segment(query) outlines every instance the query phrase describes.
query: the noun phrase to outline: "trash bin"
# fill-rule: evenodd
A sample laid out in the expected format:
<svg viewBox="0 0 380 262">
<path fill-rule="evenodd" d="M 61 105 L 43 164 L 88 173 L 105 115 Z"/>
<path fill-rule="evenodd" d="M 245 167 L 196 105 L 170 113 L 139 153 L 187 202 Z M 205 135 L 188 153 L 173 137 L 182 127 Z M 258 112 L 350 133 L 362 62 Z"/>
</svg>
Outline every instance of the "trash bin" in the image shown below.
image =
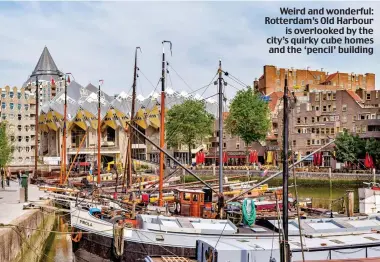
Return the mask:
<svg viewBox="0 0 380 262">
<path fill-rule="evenodd" d="M 21 174 L 21 185 L 24 189 L 25 188 L 28 186 L 28 176 L 27 174 L 23 174 L 22 176 Z"/>
<path fill-rule="evenodd" d="M 30 176 L 26 175 L 30 172 L 26 172 L 28 173 L 21 175 L 21 185 L 23 190 L 21 190 L 20 189 L 20 194 L 22 194 L 21 192 L 23 191 L 24 193 L 24 201 L 27 202 L 28 202 L 28 177 Z"/>
</svg>

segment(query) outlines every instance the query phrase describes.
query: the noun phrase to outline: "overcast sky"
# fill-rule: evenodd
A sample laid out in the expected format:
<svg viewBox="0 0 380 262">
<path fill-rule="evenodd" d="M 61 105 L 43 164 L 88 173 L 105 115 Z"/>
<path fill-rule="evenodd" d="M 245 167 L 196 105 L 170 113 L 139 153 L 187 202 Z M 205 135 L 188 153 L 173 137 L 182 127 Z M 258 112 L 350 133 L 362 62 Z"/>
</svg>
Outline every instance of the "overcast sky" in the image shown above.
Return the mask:
<svg viewBox="0 0 380 262">
<path fill-rule="evenodd" d="M 33 69 L 45 45 L 48 47 L 59 69 L 65 72 L 71 72 L 79 84 L 86 85 L 90 82 L 97 85 L 98 79 L 104 79 L 104 89 L 110 94 L 130 91 L 133 77 L 134 50 L 137 45 L 143 49 L 138 58 L 141 71 L 138 84 L 138 92 L 147 95 L 154 89 L 151 84 L 156 86 L 161 73 L 162 40 L 171 40 L 173 44 L 173 57 L 166 46 L 167 57 L 172 67 L 168 84 L 176 90 L 190 92 L 208 84 L 216 73 L 218 63 L 218 59 L 222 59 L 223 69 L 247 84 L 252 84 L 253 80 L 261 76 L 263 71 L 263 65 L 270 64 L 285 67 L 323 69 L 329 72 L 351 72 L 360 73 L 373 72 L 380 78 L 379 33 L 379 19 L 374 26 L 376 42 L 374 55 L 359 54 L 321 55 L 301 55 L 268 54 L 266 40 L 269 36 L 282 36 L 285 29 L 285 25 L 264 25 L 264 16 L 279 17 L 279 7 L 304 7 L 306 2 L 111 2 L 49 2 L 0 2 L 0 86 L 21 86 Z M 373 6 L 378 17 L 380 10 L 380 2 L 312 2 L 308 2 L 307 7 L 325 7 L 334 8 Z M 226 81 L 234 86 L 227 86 L 227 95 L 229 99 L 241 85 L 226 77 Z M 198 91 L 206 97 L 216 93 L 216 87 L 212 84 L 208 89 Z M 190 87 L 183 82 L 181 76 Z"/>
</svg>

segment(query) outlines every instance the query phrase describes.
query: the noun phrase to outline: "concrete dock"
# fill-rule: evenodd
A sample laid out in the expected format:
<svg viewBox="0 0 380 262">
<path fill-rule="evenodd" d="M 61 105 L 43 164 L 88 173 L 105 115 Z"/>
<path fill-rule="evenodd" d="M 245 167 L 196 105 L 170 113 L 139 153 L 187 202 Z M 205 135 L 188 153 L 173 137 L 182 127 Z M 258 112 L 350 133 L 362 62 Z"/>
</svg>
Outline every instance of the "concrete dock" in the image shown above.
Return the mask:
<svg viewBox="0 0 380 262">
<path fill-rule="evenodd" d="M 0 241 L 1 245 L 0 252 L 0 262 L 14 261 L 17 262 L 26 261 L 35 262 L 40 261 L 43 256 L 43 249 L 52 229 L 55 221 L 55 210 L 49 207 L 50 201 L 38 199 L 46 194 L 38 189 L 37 185 L 28 185 L 28 203 L 40 204 L 44 207 L 35 209 L 23 209 L 24 203 L 20 203 L 20 185 L 16 182 L 11 180 L 10 187 L 0 188 Z M 10 224 L 15 226 L 6 226 Z"/>
</svg>

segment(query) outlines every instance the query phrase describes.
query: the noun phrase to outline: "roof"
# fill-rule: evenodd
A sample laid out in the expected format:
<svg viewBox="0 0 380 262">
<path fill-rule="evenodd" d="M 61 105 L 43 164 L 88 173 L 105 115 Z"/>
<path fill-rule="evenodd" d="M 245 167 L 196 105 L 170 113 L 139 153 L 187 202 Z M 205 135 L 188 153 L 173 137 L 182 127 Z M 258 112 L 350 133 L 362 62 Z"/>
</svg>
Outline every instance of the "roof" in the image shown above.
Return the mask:
<svg viewBox="0 0 380 262">
<path fill-rule="evenodd" d="M 272 113 L 274 111 L 277 105 L 277 103 L 282 96 L 283 96 L 283 92 L 274 92 L 270 94 L 269 93 L 270 100 L 268 105 Z"/>
<path fill-rule="evenodd" d="M 58 68 L 55 63 L 47 47 L 45 46 L 39 59 L 32 73 L 35 76 L 30 76 L 27 81 L 23 84 L 23 87 L 27 86 L 30 82 L 35 82 L 36 78 L 35 75 L 38 75 L 38 79 L 41 81 L 51 81 L 53 78 L 56 82 L 60 80 L 60 76 L 64 75 L 63 74 Z"/>
<path fill-rule="evenodd" d="M 360 95 L 357 95 L 354 91 L 350 90 L 346 90 L 349 95 L 357 102 L 362 102 L 362 99 L 358 96 Z"/>
<path fill-rule="evenodd" d="M 338 73 L 334 73 L 330 75 L 326 78 L 326 80 L 321 84 L 326 83 L 327 83 L 334 79 L 335 77 Z"/>
</svg>

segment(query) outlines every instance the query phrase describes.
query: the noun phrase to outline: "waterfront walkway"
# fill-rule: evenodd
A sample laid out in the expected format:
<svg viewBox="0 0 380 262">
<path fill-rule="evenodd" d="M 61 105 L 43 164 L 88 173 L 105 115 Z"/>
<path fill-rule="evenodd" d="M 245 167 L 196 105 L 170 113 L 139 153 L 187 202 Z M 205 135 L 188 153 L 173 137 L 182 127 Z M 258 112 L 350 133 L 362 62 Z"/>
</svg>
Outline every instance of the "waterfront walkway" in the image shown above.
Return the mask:
<svg viewBox="0 0 380 262">
<path fill-rule="evenodd" d="M 26 203 L 20 203 L 20 188 L 18 182 L 12 181 L 10 183 L 10 187 L 5 187 L 5 189 L 0 188 L 0 223 L 10 223 L 20 217 L 28 214 L 32 212 L 32 210 L 23 210 L 23 205 Z M 39 200 L 40 197 L 46 195 L 43 191 L 39 191 L 37 186 L 29 184 L 28 189 L 29 193 L 28 198 L 29 203 L 34 202 L 39 202 L 43 203 L 43 200 Z"/>
</svg>

